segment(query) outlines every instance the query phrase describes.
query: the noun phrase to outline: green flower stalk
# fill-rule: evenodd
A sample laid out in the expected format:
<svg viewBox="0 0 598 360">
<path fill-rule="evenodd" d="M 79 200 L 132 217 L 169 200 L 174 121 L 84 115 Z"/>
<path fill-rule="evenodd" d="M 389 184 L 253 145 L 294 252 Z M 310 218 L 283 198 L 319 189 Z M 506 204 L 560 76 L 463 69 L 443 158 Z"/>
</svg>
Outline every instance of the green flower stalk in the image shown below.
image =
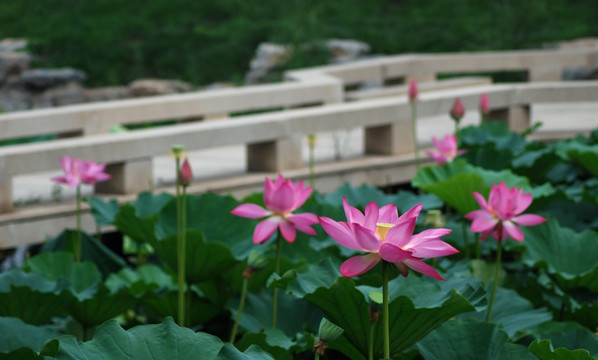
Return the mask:
<svg viewBox="0 0 598 360">
<path fill-rule="evenodd" d="M 282 245 L 282 237 L 279 231 L 277 237 L 276 244 L 275 267 L 274 272 L 276 275 L 280 275 L 280 256 Z M 276 329 L 277 319 L 277 309 L 278 295 L 279 289 L 275 286 L 273 290 L 272 309 L 272 318 L 271 327 Z"/>
<path fill-rule="evenodd" d="M 230 338 L 230 342 L 234 344 L 244 306 L 248 285 L 249 280 L 254 272 L 262 269 L 267 266 L 267 261 L 265 257 L 255 250 L 250 253 L 247 261 L 248 265 L 244 271 L 242 275 L 243 279 L 240 302 L 239 306 L 233 327 L 231 333 Z"/>
<path fill-rule="evenodd" d="M 309 151 L 309 165 L 310 181 L 310 185 L 313 189 L 314 186 L 315 180 L 315 172 L 314 168 L 315 160 L 315 147 L 317 140 L 317 136 L 314 134 L 309 134 L 307 138 L 307 140 Z"/>
<path fill-rule="evenodd" d="M 420 165 L 420 154 L 417 133 L 417 104 L 418 90 L 416 81 L 411 81 L 409 87 L 408 93 L 409 99 L 411 106 L 412 132 L 414 146 L 414 150 L 416 162 L 416 168 L 419 169 Z"/>
<path fill-rule="evenodd" d="M 175 178 L 177 214 L 177 249 L 178 267 L 177 271 L 178 289 L 178 320 L 179 326 L 186 326 L 186 302 L 185 295 L 186 283 L 185 279 L 186 241 L 186 188 L 192 177 L 191 170 L 188 162 L 185 158 L 185 165 L 181 169 L 181 160 L 184 156 L 183 147 L 179 145 L 173 145 L 172 150 L 175 157 Z M 182 187 L 182 196 L 181 194 Z"/>
<path fill-rule="evenodd" d="M 51 180 L 58 183 L 63 183 L 72 188 L 76 188 L 76 225 L 77 227 L 75 243 L 73 247 L 74 255 L 77 262 L 81 262 L 82 256 L 81 229 L 81 184 L 83 183 L 92 185 L 96 183 L 110 179 L 110 175 L 104 172 L 106 164 L 102 164 L 96 163 L 90 160 L 83 161 L 78 158 L 73 160 L 70 156 L 66 155 L 59 159 L 65 175 L 52 178 Z"/>
</svg>

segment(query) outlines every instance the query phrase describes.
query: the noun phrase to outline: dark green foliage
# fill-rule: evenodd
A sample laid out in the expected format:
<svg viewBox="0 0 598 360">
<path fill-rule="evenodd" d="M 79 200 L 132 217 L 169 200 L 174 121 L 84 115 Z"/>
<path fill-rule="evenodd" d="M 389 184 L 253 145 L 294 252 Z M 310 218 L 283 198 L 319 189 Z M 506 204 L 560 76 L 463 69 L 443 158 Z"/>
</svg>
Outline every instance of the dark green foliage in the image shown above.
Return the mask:
<svg viewBox="0 0 598 360">
<path fill-rule="evenodd" d="M 538 48 L 549 42 L 598 35 L 598 3 L 592 0 L 567 1 L 563 0 L 496 1 L 442 0 L 427 2 L 413 0 L 395 1 L 381 0 L 297 1 L 262 0 L 258 2 L 237 0 L 199 1 L 186 0 L 171 2 L 159 0 L 47 1 L 8 0 L 0 2 L 0 37 L 27 37 L 36 64 L 45 67 L 74 67 L 82 69 L 89 75 L 88 86 L 125 84 L 135 79 L 145 77 L 175 78 L 198 85 L 219 81 L 241 82 L 258 43 L 266 41 L 290 44 L 313 44 L 309 47 L 299 47 L 287 67 L 301 67 L 325 63 L 327 55 L 317 44 L 318 39 L 349 38 L 368 42 L 372 47 L 372 54 L 388 54 Z M 503 80 L 514 80 L 508 74 Z"/>
</svg>

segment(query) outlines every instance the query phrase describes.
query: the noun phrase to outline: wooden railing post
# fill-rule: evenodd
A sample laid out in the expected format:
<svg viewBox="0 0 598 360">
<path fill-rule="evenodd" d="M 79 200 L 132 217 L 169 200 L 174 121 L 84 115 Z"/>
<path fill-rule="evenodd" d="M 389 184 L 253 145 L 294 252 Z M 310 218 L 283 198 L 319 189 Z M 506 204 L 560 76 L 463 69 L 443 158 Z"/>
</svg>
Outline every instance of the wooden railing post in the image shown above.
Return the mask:
<svg viewBox="0 0 598 360">
<path fill-rule="evenodd" d="M 14 207 L 13 203 L 12 186 L 12 178 L 0 175 L 0 213 L 8 212 L 12 211 Z"/>
<path fill-rule="evenodd" d="M 253 171 L 278 172 L 286 170 L 299 168 L 304 166 L 302 159 L 301 148 L 301 139 L 294 137 L 259 143 L 247 144 L 247 171 Z"/>
<path fill-rule="evenodd" d="M 147 191 L 153 187 L 153 168 L 151 158 L 146 158 L 106 165 L 105 172 L 111 175 L 111 179 L 95 184 L 95 193 L 114 194 L 126 194 Z"/>
<path fill-rule="evenodd" d="M 411 121 L 406 119 L 400 119 L 391 124 L 365 128 L 364 133 L 364 151 L 366 154 L 389 155 L 407 154 L 413 152 L 414 146 L 413 130 Z"/>
<path fill-rule="evenodd" d="M 534 67 L 528 70 L 528 82 L 551 81 L 562 81 L 562 68 L 556 67 Z"/>
<path fill-rule="evenodd" d="M 499 120 L 507 122 L 509 129 L 514 132 L 521 133 L 528 129 L 531 125 L 530 109 L 529 105 L 520 105 L 516 106 L 510 106 L 504 109 L 500 109 L 492 110 L 489 116 L 489 120 Z"/>
</svg>

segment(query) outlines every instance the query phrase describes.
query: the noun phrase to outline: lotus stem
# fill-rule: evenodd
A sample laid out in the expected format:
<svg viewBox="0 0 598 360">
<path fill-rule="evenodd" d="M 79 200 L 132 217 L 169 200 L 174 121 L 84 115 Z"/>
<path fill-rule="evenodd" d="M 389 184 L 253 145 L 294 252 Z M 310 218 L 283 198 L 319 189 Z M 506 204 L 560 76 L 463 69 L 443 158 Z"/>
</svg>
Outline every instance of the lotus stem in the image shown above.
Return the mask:
<svg viewBox="0 0 598 360">
<path fill-rule="evenodd" d="M 243 276 L 243 280 L 241 294 L 240 302 L 239 306 L 233 327 L 231 332 L 230 341 L 233 345 L 236 337 L 237 332 L 239 323 L 241 318 L 241 315 L 243 311 L 246 295 L 248 286 L 248 282 L 249 278 L 247 276 Z"/>
<path fill-rule="evenodd" d="M 420 163 L 419 146 L 418 142 L 417 131 L 417 102 L 413 101 L 411 105 L 412 129 L 413 133 L 414 153 L 415 152 L 416 167 L 419 171 Z"/>
<path fill-rule="evenodd" d="M 182 213 L 181 185 L 179 179 L 180 157 L 175 154 L 175 181 L 176 195 L 177 217 L 177 246 L 178 268 L 177 274 L 178 282 L 178 320 L 179 326 L 185 326 L 185 291 L 183 247 Z"/>
<path fill-rule="evenodd" d="M 384 359 L 390 359 L 390 345 L 389 322 L 389 294 L 388 290 L 389 274 L 389 267 L 387 263 L 383 261 L 382 268 L 382 276 L 383 298 L 383 330 L 384 352 Z"/>
<path fill-rule="evenodd" d="M 368 360 L 373 360 L 374 358 L 374 338 L 375 322 L 370 322 L 368 350 Z"/>
<path fill-rule="evenodd" d="M 277 235 L 276 247 L 275 270 L 275 274 L 279 275 L 280 271 L 280 256 L 282 244 L 282 237 L 279 231 Z M 274 287 L 273 291 L 272 312 L 272 322 L 271 327 L 276 328 L 277 307 L 278 297 L 278 288 Z"/>
<path fill-rule="evenodd" d="M 462 219 L 461 223 L 462 225 L 462 230 L 465 248 L 465 255 L 468 260 L 470 257 L 469 238 L 467 231 L 467 226 L 466 222 Z"/>
<path fill-rule="evenodd" d="M 490 322 L 492 311 L 494 301 L 495 297 L 501 269 L 502 242 L 501 237 L 502 239 L 502 232 L 500 228 L 498 231 L 498 246 L 496 260 L 496 265 L 495 270 L 493 287 L 486 317 L 486 322 Z"/>
<path fill-rule="evenodd" d="M 481 244 L 479 240 L 480 235 L 481 234 L 476 232 L 475 234 L 476 250 L 476 259 L 479 260 L 481 259 Z"/>
<path fill-rule="evenodd" d="M 82 255 L 81 224 L 81 186 L 77 184 L 76 191 L 76 228 L 77 226 L 75 243 L 74 247 L 75 257 L 76 262 L 81 262 Z"/>
<path fill-rule="evenodd" d="M 308 137 L 309 159 L 310 186 L 314 189 L 315 179 L 315 172 L 314 168 L 315 160 L 315 143 L 316 135 L 314 134 L 309 134 Z"/>
</svg>

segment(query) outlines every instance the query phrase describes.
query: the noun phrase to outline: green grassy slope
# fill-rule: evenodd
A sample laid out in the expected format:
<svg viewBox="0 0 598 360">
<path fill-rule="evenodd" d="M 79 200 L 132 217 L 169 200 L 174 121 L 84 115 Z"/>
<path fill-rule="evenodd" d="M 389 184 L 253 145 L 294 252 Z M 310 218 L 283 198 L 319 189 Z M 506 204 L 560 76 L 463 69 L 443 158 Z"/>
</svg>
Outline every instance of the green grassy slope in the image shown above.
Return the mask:
<svg viewBox="0 0 598 360">
<path fill-rule="evenodd" d="M 361 40 L 371 44 L 374 53 L 432 52 L 532 48 L 549 42 L 587 36 L 598 36 L 598 0 L 502 0 L 490 1 L 468 0 L 158 0 L 50 0 L 37 1 L 2 0 L 0 4 L 0 37 L 24 37 L 30 39 L 30 49 L 38 65 L 46 67 L 70 66 L 82 69 L 89 74 L 89 86 L 123 84 L 140 77 L 178 78 L 198 85 L 218 81 L 240 81 L 259 42 L 266 41 L 299 44 L 327 38 L 349 38 Z M 296 67 L 317 64 L 323 61 L 322 54 L 313 50 L 309 53 L 298 54 L 290 66 Z"/>
</svg>

